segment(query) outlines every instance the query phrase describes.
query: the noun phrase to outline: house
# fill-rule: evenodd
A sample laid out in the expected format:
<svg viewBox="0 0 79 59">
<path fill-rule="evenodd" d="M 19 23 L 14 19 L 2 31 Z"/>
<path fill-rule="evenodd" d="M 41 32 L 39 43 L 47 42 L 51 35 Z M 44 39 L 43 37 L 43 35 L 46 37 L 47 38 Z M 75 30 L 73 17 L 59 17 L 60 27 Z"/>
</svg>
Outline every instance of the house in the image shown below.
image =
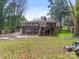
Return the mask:
<svg viewBox="0 0 79 59">
<path fill-rule="evenodd" d="M 22 34 L 27 35 L 48 35 L 55 34 L 56 30 L 56 22 L 54 22 L 51 20 L 47 20 L 46 17 L 41 17 L 41 19 L 40 20 L 36 20 L 24 22 L 22 22 Z"/>
</svg>

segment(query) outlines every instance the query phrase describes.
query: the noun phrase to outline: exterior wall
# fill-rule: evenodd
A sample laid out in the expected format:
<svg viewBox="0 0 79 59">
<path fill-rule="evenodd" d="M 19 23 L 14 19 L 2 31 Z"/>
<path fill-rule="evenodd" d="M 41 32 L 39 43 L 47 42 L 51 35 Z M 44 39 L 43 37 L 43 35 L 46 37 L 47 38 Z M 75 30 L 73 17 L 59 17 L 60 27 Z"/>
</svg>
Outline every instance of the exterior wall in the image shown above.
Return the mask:
<svg viewBox="0 0 79 59">
<path fill-rule="evenodd" d="M 30 34 L 38 34 L 39 28 L 40 27 L 34 26 L 27 26 L 25 29 L 25 33 Z"/>
<path fill-rule="evenodd" d="M 54 30 L 56 26 L 55 24 L 57 23 L 47 22 L 28 22 L 23 25 L 25 26 L 22 26 L 22 34 L 29 35 L 38 35 L 38 34 L 41 35 L 49 35 L 54 33 Z M 40 30 L 41 30 L 41 31 L 40 32 Z M 40 33 L 41 34 L 39 34 L 39 33 Z"/>
</svg>

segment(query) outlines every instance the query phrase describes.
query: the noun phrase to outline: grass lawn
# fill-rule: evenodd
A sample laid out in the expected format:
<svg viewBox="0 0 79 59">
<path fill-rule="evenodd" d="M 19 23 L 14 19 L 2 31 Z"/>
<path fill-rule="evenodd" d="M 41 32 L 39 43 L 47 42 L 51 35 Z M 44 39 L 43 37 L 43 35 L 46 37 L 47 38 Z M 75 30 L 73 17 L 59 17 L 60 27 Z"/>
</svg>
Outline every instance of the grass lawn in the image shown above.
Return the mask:
<svg viewBox="0 0 79 59">
<path fill-rule="evenodd" d="M 78 39 L 75 39 L 71 37 L 72 35 L 70 32 L 66 31 L 60 31 L 57 36 L 46 36 L 36 37 L 32 37 L 21 40 L 0 40 L 0 58 L 3 59 L 77 59 L 77 58 L 74 53 L 74 52 L 69 53 L 65 51 L 64 51 L 63 47 L 66 45 L 71 45 L 73 41 L 78 41 Z"/>
</svg>

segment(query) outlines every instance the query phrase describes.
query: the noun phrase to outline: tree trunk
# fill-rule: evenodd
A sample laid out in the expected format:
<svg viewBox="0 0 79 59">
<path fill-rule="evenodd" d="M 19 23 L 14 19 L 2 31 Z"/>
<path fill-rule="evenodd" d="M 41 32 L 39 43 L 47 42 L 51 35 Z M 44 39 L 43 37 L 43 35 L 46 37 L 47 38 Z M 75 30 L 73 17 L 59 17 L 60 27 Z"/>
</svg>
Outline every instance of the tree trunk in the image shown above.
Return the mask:
<svg viewBox="0 0 79 59">
<path fill-rule="evenodd" d="M 79 17 L 76 17 L 74 24 L 74 32 L 75 36 L 79 36 Z"/>
</svg>

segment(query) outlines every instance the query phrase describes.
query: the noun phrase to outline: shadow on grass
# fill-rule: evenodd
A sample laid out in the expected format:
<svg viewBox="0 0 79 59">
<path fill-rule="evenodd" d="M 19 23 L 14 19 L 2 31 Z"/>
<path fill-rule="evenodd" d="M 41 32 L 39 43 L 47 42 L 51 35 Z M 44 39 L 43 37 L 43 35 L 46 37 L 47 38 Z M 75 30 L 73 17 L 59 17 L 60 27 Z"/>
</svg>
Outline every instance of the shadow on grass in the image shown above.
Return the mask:
<svg viewBox="0 0 79 59">
<path fill-rule="evenodd" d="M 63 38 L 68 37 L 72 37 L 73 35 L 70 31 L 63 29 L 58 32 L 54 34 L 48 35 L 42 35 L 40 36 L 45 36 L 54 37 Z"/>
</svg>

